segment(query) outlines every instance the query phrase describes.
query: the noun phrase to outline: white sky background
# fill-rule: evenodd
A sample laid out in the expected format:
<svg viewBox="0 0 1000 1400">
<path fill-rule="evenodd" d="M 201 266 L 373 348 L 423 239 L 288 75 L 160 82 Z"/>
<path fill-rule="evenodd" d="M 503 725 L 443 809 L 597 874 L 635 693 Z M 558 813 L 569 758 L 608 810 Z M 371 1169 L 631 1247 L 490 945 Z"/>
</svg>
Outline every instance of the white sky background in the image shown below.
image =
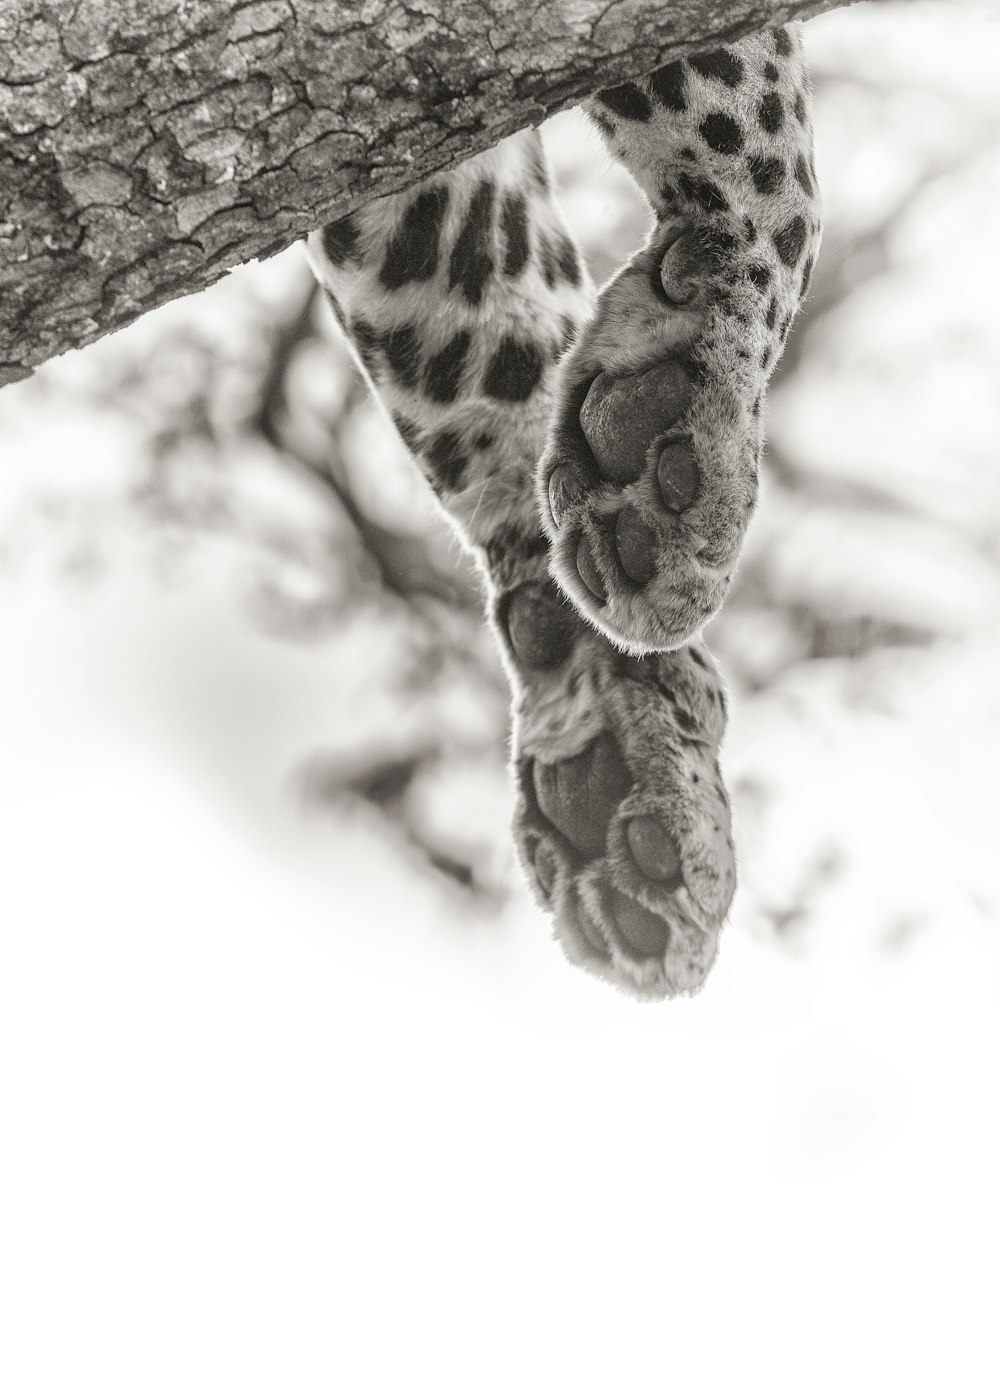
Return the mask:
<svg viewBox="0 0 1000 1400">
<path fill-rule="evenodd" d="M 933 530 L 888 572 L 940 609 L 950 640 L 937 650 L 805 663 L 737 708 L 725 766 L 741 800 L 743 895 L 704 993 L 690 1002 L 637 1006 L 568 967 L 519 888 L 498 918 L 455 905 L 370 823 L 311 819 L 291 778 L 304 755 L 348 731 L 399 722 L 377 681 L 393 655 L 359 623 L 308 648 L 248 627 L 241 596 L 249 566 L 237 542 L 221 540 L 167 588 L 144 539 L 119 538 L 110 575 L 67 586 L 62 550 L 113 497 L 130 449 L 119 428 L 69 412 L 39 425 L 2 416 L 8 519 L 20 522 L 0 568 L 0 841 L 0 1392 L 6 1397 L 284 1397 L 739 1396 L 997 1396 L 1000 1014 L 996 788 L 1000 767 L 1000 678 L 995 569 Z M 904 498 L 940 492 L 942 517 L 995 527 L 1000 182 L 995 148 L 971 183 L 966 224 L 947 198 L 909 226 L 901 294 L 843 312 L 842 338 L 825 341 L 826 373 L 773 407 L 772 431 L 819 471 L 849 475 L 866 462 Z M 924 5 L 832 15 L 809 26 L 818 64 L 849 52 L 994 105 L 999 44 L 995 17 Z M 829 218 L 876 198 L 896 167 L 877 161 L 880 132 L 839 118 L 821 130 L 821 177 L 830 171 Z M 881 545 L 832 513 L 788 553 L 789 588 L 800 588 L 815 555 L 846 561 L 843 589 L 885 566 Z M 802 933 L 778 944 L 760 910 L 805 903 Z M 506 795 L 489 791 L 457 819 L 505 823 Z M 69 402 L 84 354 L 47 371 Z M 47 503 L 79 475 L 89 488 L 59 515 Z M 906 370 L 874 381 L 874 346 Z M 770 816 L 757 820 L 754 794 L 767 789 Z M 973 377 L 949 387 L 957 354 Z M 952 350 L 934 356 L 934 323 Z"/>
</svg>

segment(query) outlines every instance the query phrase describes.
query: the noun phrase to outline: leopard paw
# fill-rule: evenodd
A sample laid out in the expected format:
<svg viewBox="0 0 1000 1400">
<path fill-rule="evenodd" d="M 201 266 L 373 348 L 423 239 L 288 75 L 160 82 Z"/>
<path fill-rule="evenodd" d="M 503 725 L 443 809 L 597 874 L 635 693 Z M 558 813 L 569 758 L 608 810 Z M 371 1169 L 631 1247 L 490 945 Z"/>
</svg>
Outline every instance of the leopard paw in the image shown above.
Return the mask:
<svg viewBox="0 0 1000 1400">
<path fill-rule="evenodd" d="M 552 549 L 552 574 L 580 612 L 620 645 L 635 653 L 678 647 L 702 627 L 723 602 L 757 497 L 761 399 L 772 358 L 769 346 L 775 332 L 766 292 L 767 267 L 756 263 L 742 233 L 725 229 L 718 217 L 710 224 L 664 219 L 650 243 L 602 292 L 594 316 L 562 368 L 559 403 L 539 469 L 539 506 Z"/>
<path fill-rule="evenodd" d="M 539 902 L 554 913 L 556 934 L 569 959 L 642 999 L 660 999 L 699 989 L 716 958 L 719 934 L 736 888 L 729 802 L 716 761 L 726 719 L 723 689 L 712 661 L 700 646 L 638 658 L 626 657 L 580 625 L 547 584 L 529 584 L 514 594 L 501 625 L 522 681 L 515 736 L 516 808 L 514 828 L 520 860 Z"/>
</svg>

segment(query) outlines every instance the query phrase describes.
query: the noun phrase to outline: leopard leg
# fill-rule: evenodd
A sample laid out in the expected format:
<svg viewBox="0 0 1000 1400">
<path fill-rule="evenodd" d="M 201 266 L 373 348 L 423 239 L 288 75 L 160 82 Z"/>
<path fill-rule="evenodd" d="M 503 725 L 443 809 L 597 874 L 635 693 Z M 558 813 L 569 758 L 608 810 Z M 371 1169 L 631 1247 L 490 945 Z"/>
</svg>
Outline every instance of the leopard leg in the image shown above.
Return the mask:
<svg viewBox="0 0 1000 1400">
<path fill-rule="evenodd" d="M 658 998 L 698 988 L 710 967 L 735 885 L 729 806 L 716 763 L 725 720 L 723 689 L 710 657 L 699 645 L 636 660 L 624 655 L 580 617 L 553 585 L 533 491 L 535 468 L 551 411 L 557 361 L 578 324 L 590 314 L 593 294 L 552 197 L 538 135 L 530 130 L 403 195 L 378 201 L 310 238 L 313 266 L 377 391 L 458 532 L 481 564 L 488 586 L 488 611 L 505 659 L 514 699 L 513 771 L 517 789 L 514 832 L 520 860 L 539 902 L 554 913 L 557 936 L 569 957 L 639 997 Z"/>
<path fill-rule="evenodd" d="M 798 26 L 758 34 L 722 49 L 670 64 L 642 81 L 606 90 L 584 105 L 614 155 L 627 167 L 651 203 L 656 223 L 647 244 L 603 290 L 562 369 L 553 421 L 537 478 L 542 521 L 552 544 L 554 576 L 581 612 L 617 642 L 633 652 L 677 646 L 704 624 L 724 600 L 756 500 L 764 392 L 812 270 L 820 233 L 806 77 Z"/>
</svg>

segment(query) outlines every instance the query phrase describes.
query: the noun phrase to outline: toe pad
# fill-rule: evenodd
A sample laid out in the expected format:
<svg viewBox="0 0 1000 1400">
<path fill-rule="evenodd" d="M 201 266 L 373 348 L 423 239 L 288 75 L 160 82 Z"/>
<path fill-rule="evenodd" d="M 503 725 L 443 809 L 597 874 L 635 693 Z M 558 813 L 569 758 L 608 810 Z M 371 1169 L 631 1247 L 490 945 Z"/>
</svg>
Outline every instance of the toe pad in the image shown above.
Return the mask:
<svg viewBox="0 0 1000 1400">
<path fill-rule="evenodd" d="M 666 952 L 670 938 L 670 928 L 661 918 L 614 888 L 609 894 L 609 905 L 621 939 L 635 955 L 646 958 L 660 958 Z"/>
</svg>

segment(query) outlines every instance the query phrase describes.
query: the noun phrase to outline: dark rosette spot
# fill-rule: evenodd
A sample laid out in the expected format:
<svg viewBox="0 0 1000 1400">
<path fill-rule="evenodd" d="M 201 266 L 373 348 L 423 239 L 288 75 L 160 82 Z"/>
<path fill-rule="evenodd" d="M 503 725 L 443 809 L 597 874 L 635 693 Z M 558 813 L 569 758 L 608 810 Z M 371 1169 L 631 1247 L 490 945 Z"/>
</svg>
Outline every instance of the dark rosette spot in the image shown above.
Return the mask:
<svg viewBox="0 0 1000 1400">
<path fill-rule="evenodd" d="M 483 391 L 492 397 L 502 401 L 521 402 L 527 399 L 537 386 L 543 370 L 543 358 L 537 346 L 529 342 L 522 342 L 510 337 L 504 337 L 489 362 L 483 380 Z"/>
<path fill-rule="evenodd" d="M 697 203 L 708 213 L 723 212 L 729 210 L 729 203 L 722 191 L 710 180 L 697 178 L 682 172 L 679 178 L 678 185 L 682 193 L 689 199 Z"/>
<path fill-rule="evenodd" d="M 653 112 L 647 95 L 633 83 L 625 83 L 617 86 L 600 90 L 597 94 L 599 100 L 618 116 L 635 121 L 647 121 Z"/>
<path fill-rule="evenodd" d="M 807 236 L 807 227 L 804 219 L 800 216 L 796 216 L 781 230 L 773 236 L 774 244 L 783 263 L 790 267 L 795 265 L 801 256 L 804 248 Z"/>
<path fill-rule="evenodd" d="M 493 269 L 493 262 L 489 249 L 492 231 L 492 217 L 495 189 L 492 181 L 486 180 L 480 183 L 473 194 L 463 223 L 455 242 L 449 263 L 449 288 L 460 287 L 467 301 L 472 305 L 478 305 Z"/>
<path fill-rule="evenodd" d="M 403 415 L 398 413 L 393 415 L 393 420 L 401 438 L 411 452 L 416 452 L 419 447 L 421 434 L 417 425 Z"/>
<path fill-rule="evenodd" d="M 435 401 L 444 403 L 453 401 L 457 395 L 471 340 L 470 332 L 463 330 L 457 334 L 438 352 L 428 360 L 425 371 L 424 384 L 426 394 Z"/>
<path fill-rule="evenodd" d="M 358 224 L 354 214 L 350 214 L 340 220 L 325 227 L 322 232 L 322 246 L 327 257 L 335 267 L 340 267 L 356 255 L 359 236 Z"/>
<path fill-rule="evenodd" d="M 359 315 L 352 320 L 350 328 L 351 334 L 362 362 L 370 375 L 375 378 L 378 371 L 378 358 L 377 353 L 380 346 L 381 338 L 376 329 L 366 320 Z"/>
<path fill-rule="evenodd" d="M 489 537 L 484 546 L 489 566 L 492 573 L 509 577 L 513 570 L 523 565 L 525 561 L 547 554 L 548 544 L 543 534 L 526 533 L 523 528 L 507 523 L 502 525 Z"/>
<path fill-rule="evenodd" d="M 435 435 L 424 449 L 425 454 L 431 466 L 434 482 L 441 489 L 453 491 L 459 488 L 462 476 L 468 462 L 461 438 L 453 432 L 444 431 Z"/>
<path fill-rule="evenodd" d="M 741 83 L 744 73 L 742 60 L 724 47 L 707 53 L 691 56 L 688 61 L 693 68 L 704 77 L 720 81 L 730 88 L 736 88 Z"/>
<path fill-rule="evenodd" d="M 764 158 L 755 155 L 748 158 L 748 165 L 754 185 L 759 193 L 769 195 L 776 193 L 782 186 L 785 176 L 785 168 L 783 162 L 778 158 Z"/>
<path fill-rule="evenodd" d="M 579 261 L 577 253 L 571 241 L 564 235 L 560 235 L 556 251 L 558 270 L 563 280 L 574 286 L 579 286 L 581 279 L 581 274 Z"/>
<path fill-rule="evenodd" d="M 770 134 L 776 133 L 782 126 L 784 113 L 780 97 L 775 93 L 767 93 L 760 103 L 758 110 L 758 119 L 763 130 Z"/>
<path fill-rule="evenodd" d="M 441 185 L 422 190 L 404 212 L 399 225 L 390 238 L 380 275 L 381 282 L 390 290 L 395 290 L 411 281 L 424 281 L 433 276 L 438 264 L 440 234 L 449 198 L 448 186 Z"/>
<path fill-rule="evenodd" d="M 652 74 L 648 81 L 653 95 L 664 108 L 683 113 L 686 109 L 685 84 L 685 76 L 682 63 L 678 61 L 662 67 Z"/>
<path fill-rule="evenodd" d="M 716 112 L 708 115 L 702 122 L 699 128 L 701 136 L 711 148 L 721 154 L 730 155 L 738 154 L 742 150 L 744 139 L 743 131 L 739 123 L 725 113 Z"/>
<path fill-rule="evenodd" d="M 526 199 L 521 193 L 507 195 L 504 199 L 501 211 L 501 226 L 505 243 L 503 270 L 504 275 L 510 278 L 515 278 L 523 271 L 529 259 L 530 249 Z"/>
<path fill-rule="evenodd" d="M 389 365 L 398 383 L 405 388 L 412 388 L 416 383 L 420 348 L 416 328 L 410 324 L 404 324 L 385 332 L 382 338 L 382 347 Z"/>
</svg>

